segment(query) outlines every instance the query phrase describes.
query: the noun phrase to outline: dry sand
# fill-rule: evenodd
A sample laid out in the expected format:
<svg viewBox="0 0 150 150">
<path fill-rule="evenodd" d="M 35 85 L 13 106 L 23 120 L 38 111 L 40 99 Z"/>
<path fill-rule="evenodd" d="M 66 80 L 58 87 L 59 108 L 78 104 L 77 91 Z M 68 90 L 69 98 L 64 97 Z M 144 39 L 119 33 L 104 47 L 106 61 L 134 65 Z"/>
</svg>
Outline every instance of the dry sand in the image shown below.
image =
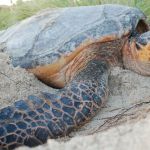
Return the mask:
<svg viewBox="0 0 150 150">
<path fill-rule="evenodd" d="M 144 77 L 136 74 L 128 70 L 123 70 L 119 68 L 114 68 L 111 73 L 109 82 L 110 86 L 110 96 L 108 102 L 104 108 L 87 124 L 83 127 L 77 131 L 71 133 L 69 137 L 64 138 L 57 141 L 50 139 L 46 145 L 35 148 L 37 150 L 43 149 L 46 150 L 50 150 L 54 149 L 59 150 L 76 150 L 84 149 L 91 150 L 96 150 L 100 149 L 105 150 L 122 150 L 126 149 L 139 150 L 150 149 L 149 139 L 150 133 L 150 77 Z M 34 76 L 23 69 L 19 68 L 14 68 L 10 65 L 8 56 L 4 53 L 0 53 L 0 89 L 0 108 L 7 106 L 14 102 L 15 100 L 24 98 L 30 94 L 35 94 L 42 90 L 47 91 L 51 90 L 55 91 L 55 90 L 43 84 L 34 77 Z M 19 150 L 27 150 L 30 148 L 19 148 Z"/>
</svg>

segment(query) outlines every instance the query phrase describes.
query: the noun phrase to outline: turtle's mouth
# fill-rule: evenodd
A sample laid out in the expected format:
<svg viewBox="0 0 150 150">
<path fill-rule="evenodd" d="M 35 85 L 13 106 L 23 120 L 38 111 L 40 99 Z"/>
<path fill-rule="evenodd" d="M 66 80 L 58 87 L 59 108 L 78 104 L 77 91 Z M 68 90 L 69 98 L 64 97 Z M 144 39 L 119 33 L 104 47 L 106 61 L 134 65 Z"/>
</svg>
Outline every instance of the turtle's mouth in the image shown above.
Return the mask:
<svg viewBox="0 0 150 150">
<path fill-rule="evenodd" d="M 145 45 L 143 45 L 139 44 L 141 43 L 135 42 L 131 44 L 133 45 L 131 46 L 135 49 L 137 56 L 138 60 L 141 62 L 146 63 L 150 63 L 150 43 L 148 43 Z"/>
<path fill-rule="evenodd" d="M 125 68 L 131 69 L 132 70 L 142 75 L 149 76 L 150 76 L 150 42 L 145 45 L 142 44 L 138 42 L 135 39 L 130 42 L 128 41 L 125 45 L 123 51 L 123 60 Z"/>
</svg>

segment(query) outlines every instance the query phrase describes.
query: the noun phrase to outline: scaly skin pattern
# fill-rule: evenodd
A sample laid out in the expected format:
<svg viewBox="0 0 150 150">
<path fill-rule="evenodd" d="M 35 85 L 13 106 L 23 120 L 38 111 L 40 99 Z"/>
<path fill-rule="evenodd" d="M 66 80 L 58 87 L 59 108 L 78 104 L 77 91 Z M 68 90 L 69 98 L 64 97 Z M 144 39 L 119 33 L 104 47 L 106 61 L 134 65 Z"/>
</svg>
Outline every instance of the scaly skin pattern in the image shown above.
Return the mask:
<svg viewBox="0 0 150 150">
<path fill-rule="evenodd" d="M 108 92 L 107 86 L 108 74 L 108 69 L 106 64 L 97 60 L 92 60 L 87 64 L 86 68 L 79 73 L 73 80 L 72 82 L 68 84 L 65 88 L 58 90 L 57 94 L 42 92 L 37 96 L 33 95 L 29 95 L 26 100 L 21 100 L 17 101 L 11 106 L 9 106 L 0 110 L 0 149 L 5 150 L 11 150 L 19 146 L 24 145 L 32 147 L 42 144 L 46 142 L 48 138 L 56 138 L 67 135 L 74 129 L 79 127 L 84 124 L 92 118 L 99 110 L 107 98 Z"/>
</svg>

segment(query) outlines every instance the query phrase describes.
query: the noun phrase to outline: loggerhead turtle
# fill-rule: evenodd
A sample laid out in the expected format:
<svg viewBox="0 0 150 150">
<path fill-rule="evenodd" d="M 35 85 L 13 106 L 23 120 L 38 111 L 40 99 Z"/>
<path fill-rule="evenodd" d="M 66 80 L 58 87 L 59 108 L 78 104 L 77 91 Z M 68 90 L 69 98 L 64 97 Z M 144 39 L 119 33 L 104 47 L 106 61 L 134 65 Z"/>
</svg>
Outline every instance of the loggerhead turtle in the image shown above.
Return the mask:
<svg viewBox="0 0 150 150">
<path fill-rule="evenodd" d="M 0 49 L 6 52 L 10 55 L 13 66 L 19 66 L 26 69 L 30 72 L 34 73 L 41 81 L 53 87 L 60 88 L 57 93 L 48 93 L 43 91 L 36 95 L 30 95 L 24 100 L 18 100 L 11 106 L 9 106 L 0 110 L 0 149 L 7 150 L 13 149 L 19 146 L 24 145 L 31 147 L 45 143 L 48 138 L 56 138 L 67 135 L 74 129 L 83 125 L 93 117 L 100 109 L 102 105 L 106 102 L 108 95 L 108 79 L 110 67 L 118 65 L 130 69 L 142 75 L 150 76 L 150 33 L 145 16 L 139 9 L 118 5 L 102 5 L 100 6 L 80 7 L 57 9 L 43 12 L 40 14 L 30 18 L 8 29 L 1 34 L 0 39 Z"/>
</svg>

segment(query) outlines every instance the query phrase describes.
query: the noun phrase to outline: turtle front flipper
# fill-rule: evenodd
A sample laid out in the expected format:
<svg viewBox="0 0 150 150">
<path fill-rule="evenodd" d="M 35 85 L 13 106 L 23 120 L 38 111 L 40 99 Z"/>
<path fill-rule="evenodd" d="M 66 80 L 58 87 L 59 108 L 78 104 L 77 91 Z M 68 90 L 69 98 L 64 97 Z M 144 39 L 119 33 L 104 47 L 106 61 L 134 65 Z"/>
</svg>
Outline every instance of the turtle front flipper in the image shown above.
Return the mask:
<svg viewBox="0 0 150 150">
<path fill-rule="evenodd" d="M 148 31 L 131 40 L 130 43 L 128 40 L 124 47 L 123 52 L 123 59 L 125 67 L 134 71 L 142 75 L 150 76 L 150 31 Z"/>
<path fill-rule="evenodd" d="M 5 150 L 11 150 L 19 146 L 24 145 L 32 147 L 42 144 L 46 142 L 48 138 L 56 138 L 67 135 L 74 129 L 79 127 L 83 125 L 93 117 L 101 107 L 107 99 L 108 91 L 107 87 L 108 77 L 108 71 L 107 64 L 102 62 L 94 59 L 87 63 L 84 69 L 77 74 L 71 82 L 63 89 L 59 89 L 57 93 L 50 93 L 42 92 L 38 95 L 31 95 L 25 100 L 21 100 L 17 101 L 11 106 L 9 106 L 0 110 L 0 149 Z"/>
</svg>

